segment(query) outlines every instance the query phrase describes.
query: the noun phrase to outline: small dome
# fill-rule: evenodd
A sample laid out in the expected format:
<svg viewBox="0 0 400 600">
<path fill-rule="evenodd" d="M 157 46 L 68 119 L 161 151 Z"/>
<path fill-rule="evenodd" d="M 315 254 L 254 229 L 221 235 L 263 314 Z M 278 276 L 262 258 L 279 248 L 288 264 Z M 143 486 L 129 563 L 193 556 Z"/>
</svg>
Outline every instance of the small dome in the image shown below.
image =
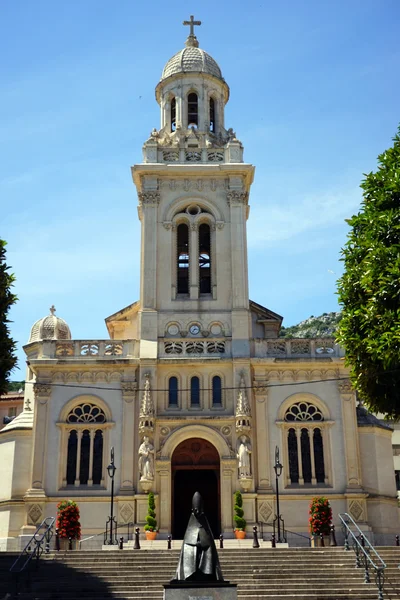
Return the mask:
<svg viewBox="0 0 400 600">
<path fill-rule="evenodd" d="M 175 54 L 166 64 L 162 72 L 161 81 L 171 76 L 179 73 L 196 72 L 206 73 L 223 80 L 221 70 L 216 61 L 207 53 L 203 50 L 195 46 L 187 46 L 182 50 Z"/>
<path fill-rule="evenodd" d="M 54 314 L 56 310 L 53 305 L 50 309 L 50 314 L 34 323 L 31 330 L 29 341 L 28 343 L 45 340 L 66 340 L 71 339 L 71 333 L 68 324 L 62 319 Z"/>
</svg>

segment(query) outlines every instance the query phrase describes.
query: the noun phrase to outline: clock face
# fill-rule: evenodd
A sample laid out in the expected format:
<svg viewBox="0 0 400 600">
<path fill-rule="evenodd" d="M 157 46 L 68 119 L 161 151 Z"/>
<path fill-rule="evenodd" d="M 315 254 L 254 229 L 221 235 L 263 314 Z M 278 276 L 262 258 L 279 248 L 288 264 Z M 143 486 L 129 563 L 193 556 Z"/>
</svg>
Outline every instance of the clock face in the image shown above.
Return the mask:
<svg viewBox="0 0 400 600">
<path fill-rule="evenodd" d="M 200 329 L 198 325 L 191 325 L 189 330 L 192 335 L 197 335 L 200 331 Z"/>
</svg>

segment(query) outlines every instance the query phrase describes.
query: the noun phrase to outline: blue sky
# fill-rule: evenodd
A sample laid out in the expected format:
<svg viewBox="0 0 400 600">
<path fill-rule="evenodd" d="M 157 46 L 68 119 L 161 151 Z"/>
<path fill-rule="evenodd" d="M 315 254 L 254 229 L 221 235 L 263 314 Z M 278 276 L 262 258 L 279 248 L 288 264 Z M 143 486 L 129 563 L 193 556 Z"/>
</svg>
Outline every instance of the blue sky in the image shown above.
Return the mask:
<svg viewBox="0 0 400 600">
<path fill-rule="evenodd" d="M 362 174 L 376 168 L 376 155 L 389 146 L 398 126 L 400 90 L 398 28 L 400 9 L 399 0 L 271 1 L 187 1 L 138 3 L 131 0 L 72 0 L 63 3 L 46 0 L 3 0 L 0 7 L 0 52 L 2 57 L 0 84 L 0 236 L 8 241 L 8 260 L 17 278 L 15 289 L 20 301 L 12 310 L 12 334 L 19 344 L 20 367 L 25 366 L 22 345 L 27 341 L 31 325 L 55 303 L 58 315 L 67 320 L 76 339 L 107 337 L 104 318 L 136 300 L 139 292 L 139 223 L 136 210 L 137 198 L 130 174 L 130 165 L 141 161 L 141 147 L 153 127 L 159 127 L 159 109 L 153 93 L 165 62 L 182 47 L 188 31 L 180 23 L 192 14 L 203 22 L 197 33 L 201 46 L 217 60 L 232 91 L 226 111 L 226 127 L 232 126 L 245 146 L 245 160 L 257 166 L 250 200 L 251 210 L 248 222 L 250 297 L 284 316 L 284 325 L 291 325 L 311 315 L 338 309 L 334 286 L 341 269 L 339 258 L 348 226 L 343 222 L 357 210 L 361 196 L 359 185 Z M 17 370 L 12 379 L 25 376 Z"/>
</svg>

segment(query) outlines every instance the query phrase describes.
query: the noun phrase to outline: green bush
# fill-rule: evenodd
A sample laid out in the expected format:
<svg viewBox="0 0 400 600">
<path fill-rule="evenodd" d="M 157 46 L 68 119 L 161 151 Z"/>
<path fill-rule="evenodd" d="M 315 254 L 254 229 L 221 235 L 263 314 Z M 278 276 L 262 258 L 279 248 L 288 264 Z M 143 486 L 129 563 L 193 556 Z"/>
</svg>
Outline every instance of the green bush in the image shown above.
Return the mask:
<svg viewBox="0 0 400 600">
<path fill-rule="evenodd" d="M 146 517 L 146 523 L 147 523 L 144 527 L 145 532 L 146 531 L 157 531 L 157 521 L 155 518 L 156 515 L 155 510 L 155 505 L 154 494 L 155 493 L 151 492 L 148 495 L 148 513 Z"/>
<path fill-rule="evenodd" d="M 246 525 L 246 521 L 243 517 L 244 513 L 243 508 L 242 510 L 243 502 L 242 495 L 240 491 L 235 492 L 235 497 L 234 512 L 235 510 L 234 520 L 236 525 L 235 529 L 245 531 Z"/>
</svg>

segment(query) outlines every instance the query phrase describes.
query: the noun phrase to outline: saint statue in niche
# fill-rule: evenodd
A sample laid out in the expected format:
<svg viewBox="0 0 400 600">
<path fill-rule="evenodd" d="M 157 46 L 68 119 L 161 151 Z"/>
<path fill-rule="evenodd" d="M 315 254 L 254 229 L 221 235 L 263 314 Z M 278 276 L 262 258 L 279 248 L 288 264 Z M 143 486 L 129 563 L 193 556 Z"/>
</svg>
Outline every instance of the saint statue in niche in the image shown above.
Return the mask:
<svg viewBox="0 0 400 600">
<path fill-rule="evenodd" d="M 143 441 L 139 448 L 139 471 L 141 480 L 147 480 L 152 481 L 154 478 L 154 447 L 149 440 L 149 436 L 144 436 Z"/>
<path fill-rule="evenodd" d="M 251 476 L 251 448 L 250 443 L 246 436 L 242 435 L 239 439 L 237 451 L 238 466 L 239 478 L 247 478 Z"/>
</svg>

